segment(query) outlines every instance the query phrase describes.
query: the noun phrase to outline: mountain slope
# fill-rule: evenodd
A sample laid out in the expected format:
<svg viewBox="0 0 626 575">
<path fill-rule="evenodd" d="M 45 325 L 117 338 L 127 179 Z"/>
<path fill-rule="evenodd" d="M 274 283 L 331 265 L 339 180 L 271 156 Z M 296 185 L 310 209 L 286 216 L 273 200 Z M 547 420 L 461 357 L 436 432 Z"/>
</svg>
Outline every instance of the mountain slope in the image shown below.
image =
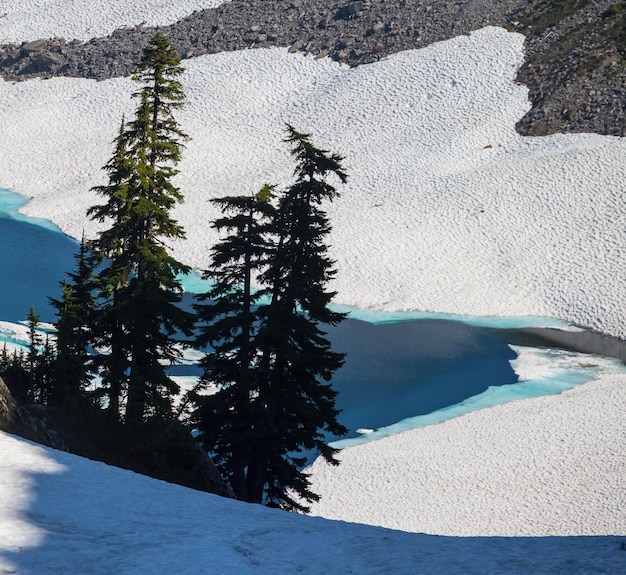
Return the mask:
<svg viewBox="0 0 626 575">
<path fill-rule="evenodd" d="M 0 573 L 20 575 L 161 575 L 211 575 L 292 574 L 316 575 L 320 573 L 372 575 L 434 575 L 498 573 L 504 575 L 567 575 L 622 572 L 626 566 L 626 552 L 621 549 L 623 539 L 612 537 L 493 538 L 429 536 L 307 517 L 219 498 L 42 447 L 0 432 Z"/>
<path fill-rule="evenodd" d="M 608 135 L 626 135 L 626 121 L 622 109 L 625 98 L 626 3 L 612 0 L 330 0 L 231 0 L 211 9 L 199 11 L 175 23 L 160 27 L 184 57 L 249 48 L 282 46 L 332 58 L 352 66 L 373 62 L 393 53 L 422 47 L 494 24 L 526 35 L 527 60 L 517 79 L 529 87 L 533 108 L 518 124 L 518 130 L 525 135 L 543 135 L 560 132 L 592 132 Z M 54 37 L 53 29 L 27 23 L 21 35 L 16 35 L 22 21 L 14 21 L 9 11 L 0 21 L 0 39 L 15 44 L 0 47 L 0 73 L 7 79 L 24 79 L 36 76 L 68 75 L 103 79 L 132 73 L 143 45 L 154 30 L 140 26 L 120 29 L 107 38 L 93 38 L 86 42 L 58 40 L 20 45 L 15 40 L 30 41 Z M 63 4 L 48 0 L 49 9 L 64 10 Z M 90 38 L 88 28 L 78 36 Z"/>
</svg>

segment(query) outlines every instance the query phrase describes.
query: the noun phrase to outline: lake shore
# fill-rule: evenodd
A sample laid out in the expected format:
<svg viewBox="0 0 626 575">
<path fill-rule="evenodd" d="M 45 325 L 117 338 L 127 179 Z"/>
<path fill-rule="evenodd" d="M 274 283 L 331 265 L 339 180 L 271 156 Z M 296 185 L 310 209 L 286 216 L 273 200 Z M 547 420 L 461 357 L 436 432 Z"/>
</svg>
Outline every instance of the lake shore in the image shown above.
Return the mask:
<svg viewBox="0 0 626 575">
<path fill-rule="evenodd" d="M 507 343 L 514 345 L 533 347 L 543 347 L 560 348 L 565 350 L 614 358 L 626 363 L 626 341 L 618 338 L 590 330 L 576 331 L 570 331 L 551 328 L 518 328 L 498 330 Z"/>
</svg>

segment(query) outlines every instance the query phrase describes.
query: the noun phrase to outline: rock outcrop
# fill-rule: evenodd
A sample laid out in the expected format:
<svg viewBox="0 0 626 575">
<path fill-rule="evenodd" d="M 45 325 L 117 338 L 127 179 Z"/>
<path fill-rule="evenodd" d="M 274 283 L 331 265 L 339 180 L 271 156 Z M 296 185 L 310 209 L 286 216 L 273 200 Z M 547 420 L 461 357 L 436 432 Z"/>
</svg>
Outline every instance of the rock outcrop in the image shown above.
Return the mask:
<svg viewBox="0 0 626 575">
<path fill-rule="evenodd" d="M 528 57 L 518 79 L 529 87 L 533 108 L 518 124 L 518 131 L 528 135 L 544 135 L 556 132 L 593 132 L 610 135 L 626 135 L 623 103 L 626 99 L 626 4 L 611 0 L 232 0 L 216 8 L 198 12 L 172 25 L 160 28 L 184 58 L 210 53 L 274 46 L 289 47 L 293 51 L 304 51 L 319 57 L 329 56 L 340 62 L 355 66 L 370 63 L 395 52 L 423 47 L 491 24 L 525 34 Z M 14 80 L 61 75 L 102 79 L 133 74 L 141 50 L 155 30 L 141 27 L 118 29 L 110 36 L 85 42 L 33 38 L 21 45 L 0 46 L 0 74 L 6 79 Z"/>
<path fill-rule="evenodd" d="M 43 406 L 15 399 L 4 382 L 0 377 L 0 430 L 17 435 L 38 443 L 67 452 L 68 448 L 66 438 L 58 426 L 51 420 Z"/>
</svg>

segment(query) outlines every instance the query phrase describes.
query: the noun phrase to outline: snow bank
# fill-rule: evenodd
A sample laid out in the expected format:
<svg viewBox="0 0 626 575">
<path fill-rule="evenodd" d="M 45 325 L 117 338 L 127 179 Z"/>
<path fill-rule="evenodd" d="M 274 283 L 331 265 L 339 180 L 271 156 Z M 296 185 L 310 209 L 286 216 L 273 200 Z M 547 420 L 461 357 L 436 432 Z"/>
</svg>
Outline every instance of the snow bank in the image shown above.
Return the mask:
<svg viewBox="0 0 626 575">
<path fill-rule="evenodd" d="M 599 379 L 554 396 L 527 399 L 485 409 L 435 425 L 412 430 L 369 443 L 347 448 L 340 453 L 341 466 L 332 468 L 318 459 L 311 467 L 313 491 L 321 496 L 321 501 L 313 506 L 313 513 L 329 518 L 384 526 L 389 528 L 454 536 L 477 536 L 626 535 L 626 460 L 624 453 L 626 430 L 622 407 L 626 404 L 626 377 L 622 366 L 612 369 L 606 364 Z M 522 369 L 532 372 L 536 369 L 527 365 Z"/>
<path fill-rule="evenodd" d="M 405 575 L 409 573 L 429 575 L 504 573 L 508 575 L 567 575 L 623 572 L 626 567 L 626 554 L 620 548 L 620 538 L 523 538 L 437 537 L 323 520 L 227 500 L 42 447 L 0 432 L 0 572 L 24 575 L 83 573 L 106 575 L 164 574 L 197 575 L 201 573 L 250 575 L 259 573 L 316 575 L 320 573 L 358 573 L 362 575 Z"/>
<path fill-rule="evenodd" d="M 74 39 L 85 41 L 96 37 L 109 35 L 117 28 L 139 25 L 152 26 L 172 24 L 195 11 L 219 6 L 229 0 L 140 0 L 109 0 L 95 4 L 82 0 L 4 0 L 0 6 L 0 43 L 18 43 L 31 41 L 42 38 L 63 37 L 68 41 Z"/>
<path fill-rule="evenodd" d="M 280 49 L 256 50 L 205 56 L 185 62 L 188 105 L 178 118 L 190 137 L 178 181 L 188 201 L 175 214 L 186 227 L 189 240 L 174 245 L 175 254 L 193 267 L 204 268 L 216 237 L 208 224 L 217 214 L 207 200 L 220 195 L 254 193 L 267 181 L 282 184 L 290 181 L 293 165 L 282 141 L 284 121 L 313 134 L 315 143 L 343 155 L 351 179 L 330 211 L 334 228 L 330 240 L 339 271 L 335 285 L 337 302 L 363 308 L 431 311 L 477 315 L 536 315 L 557 317 L 615 335 L 626 336 L 624 298 L 626 268 L 622 181 L 626 180 L 626 143 L 622 138 L 581 135 L 522 138 L 513 126 L 529 107 L 526 89 L 513 81 L 522 59 L 522 36 L 492 27 L 420 50 L 400 53 L 374 64 L 354 69 Z M 73 237 L 95 232 L 93 224 L 85 220 L 85 209 L 98 200 L 88 189 L 103 181 L 102 165 L 108 160 L 121 116 L 134 113 L 129 96 L 134 87 L 128 78 L 99 82 L 78 79 L 58 78 L 16 84 L 0 83 L 0 136 L 5 144 L 0 161 L 0 185 L 34 198 L 23 210 L 33 216 L 48 217 Z"/>
</svg>

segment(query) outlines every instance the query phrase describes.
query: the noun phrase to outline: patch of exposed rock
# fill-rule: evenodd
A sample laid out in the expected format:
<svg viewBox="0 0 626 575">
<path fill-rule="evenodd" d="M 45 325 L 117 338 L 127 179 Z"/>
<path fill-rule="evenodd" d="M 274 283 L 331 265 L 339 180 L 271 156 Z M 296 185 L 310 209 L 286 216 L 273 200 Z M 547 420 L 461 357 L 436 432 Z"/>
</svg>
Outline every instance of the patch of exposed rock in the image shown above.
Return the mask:
<svg viewBox="0 0 626 575">
<path fill-rule="evenodd" d="M 66 438 L 61 430 L 49 417 L 46 410 L 43 406 L 16 400 L 4 382 L 0 377 L 0 430 L 17 435 L 38 443 L 67 452 L 68 448 Z"/>
<path fill-rule="evenodd" d="M 607 135 L 626 136 L 626 119 L 624 113 L 626 102 L 626 2 L 616 2 L 612 0 L 544 0 L 520 9 L 515 15 L 518 30 L 526 34 L 526 60 L 518 75 L 518 80 L 529 87 L 533 109 L 518 123 L 517 128 L 521 133 L 538 136 L 559 132 L 594 132 Z"/>
<path fill-rule="evenodd" d="M 172 25 L 160 28 L 184 59 L 208 53 L 274 46 L 289 47 L 293 51 L 304 51 L 320 57 L 329 56 L 340 62 L 355 66 L 370 63 L 395 52 L 422 47 L 490 25 L 497 25 L 526 34 L 527 61 L 518 78 L 529 87 L 533 110 L 517 125 L 520 132 L 530 135 L 542 135 L 555 132 L 593 132 L 616 135 L 626 134 L 624 118 L 626 33 L 623 21 L 626 3 L 607 0 L 232 0 L 216 8 L 198 12 Z M 59 39 L 35 39 L 19 46 L 7 45 L 0 47 L 0 75 L 12 80 L 61 75 L 102 79 L 133 74 L 142 48 L 156 30 L 137 27 L 118 30 L 109 36 L 84 43 Z"/>
</svg>

